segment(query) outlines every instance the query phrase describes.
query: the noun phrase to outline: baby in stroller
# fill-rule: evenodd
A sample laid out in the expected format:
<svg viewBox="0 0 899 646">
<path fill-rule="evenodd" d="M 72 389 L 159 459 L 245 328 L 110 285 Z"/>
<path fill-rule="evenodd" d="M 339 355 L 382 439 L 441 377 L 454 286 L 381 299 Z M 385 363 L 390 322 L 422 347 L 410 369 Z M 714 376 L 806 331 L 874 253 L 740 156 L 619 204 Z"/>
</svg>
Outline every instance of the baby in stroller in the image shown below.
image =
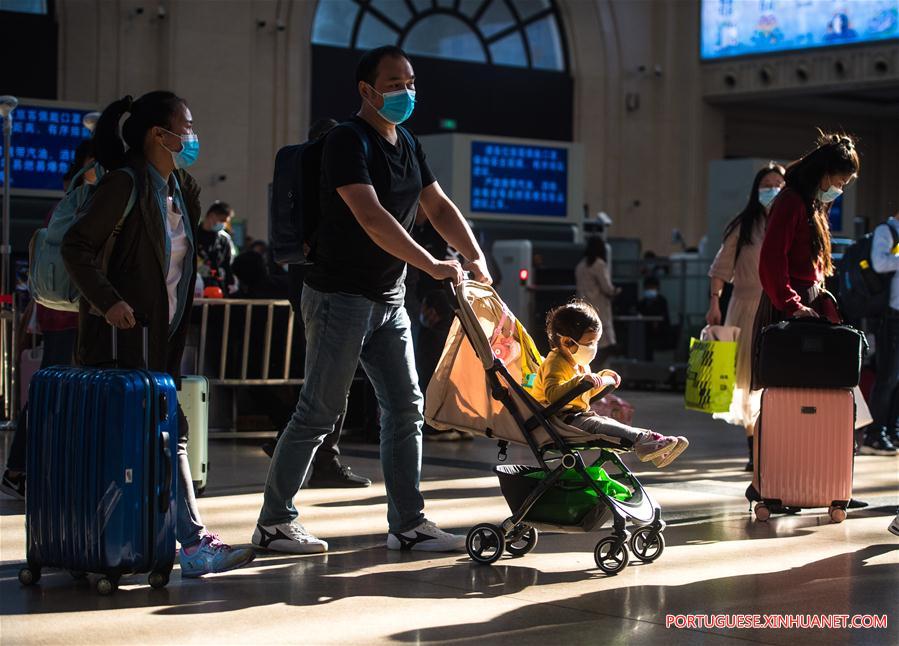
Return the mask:
<svg viewBox="0 0 899 646">
<path fill-rule="evenodd" d="M 602 325 L 597 312 L 588 302 L 577 299 L 550 311 L 547 317 L 546 332 L 552 348 L 538 370 L 532 393 L 544 406 L 565 399 L 565 395 L 584 382 L 590 382 L 594 388 L 571 400 L 557 415 L 564 423 L 601 437 L 607 442 L 624 450 L 632 449 L 641 462 L 651 462 L 658 468 L 663 468 L 675 460 L 689 445 L 687 438 L 661 435 L 652 431 L 632 427 L 592 412 L 589 400 L 603 389 L 603 377 L 612 377 L 620 385 L 620 376 L 612 370 L 603 370 L 598 373 L 591 373 L 590 365 L 595 357 L 602 332 Z"/>
<path fill-rule="evenodd" d="M 592 532 L 611 524 L 611 533 L 600 538 L 594 549 L 595 563 L 610 576 L 626 568 L 630 554 L 646 564 L 659 559 L 665 546 L 660 508 L 618 455 L 639 446 L 637 456 L 667 464 L 688 446 L 686 440 L 664 437 L 589 413 L 589 399 L 615 388 L 620 380 L 609 370 L 593 375 L 587 369 L 602 329 L 595 311 L 577 302 L 556 310 L 549 324 L 554 349 L 544 361 L 526 330 L 490 286 L 466 280 L 458 286 L 448 285 L 457 314 L 425 399 L 425 420 L 436 428 L 466 430 L 498 441 L 498 465 L 493 468 L 512 514 L 500 523 L 478 523 L 466 535 L 466 549 L 471 559 L 485 566 L 496 562 L 506 553 L 520 558 L 537 545 L 538 532 Z M 504 464 L 509 443 L 524 445 L 531 449 L 537 464 Z"/>
</svg>

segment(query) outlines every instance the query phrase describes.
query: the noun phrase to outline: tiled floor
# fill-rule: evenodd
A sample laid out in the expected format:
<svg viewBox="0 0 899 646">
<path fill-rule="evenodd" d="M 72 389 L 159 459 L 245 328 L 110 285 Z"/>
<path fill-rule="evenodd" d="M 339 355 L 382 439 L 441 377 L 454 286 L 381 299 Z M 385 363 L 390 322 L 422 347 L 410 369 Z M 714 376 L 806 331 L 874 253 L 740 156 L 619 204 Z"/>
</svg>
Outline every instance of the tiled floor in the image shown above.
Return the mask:
<svg viewBox="0 0 899 646">
<path fill-rule="evenodd" d="M 743 471 L 745 444 L 740 431 L 683 410 L 679 396 L 663 393 L 624 393 L 638 408 L 637 424 L 691 437 L 691 449 L 664 472 L 634 468 L 665 511 L 667 550 L 657 563 L 632 565 L 616 577 L 606 577 L 595 567 L 592 550 L 600 534 L 542 534 L 535 551 L 521 559 L 505 558 L 490 567 L 474 566 L 465 554 L 431 556 L 385 551 L 385 497 L 374 446 L 346 444 L 346 462 L 377 481 L 369 490 L 304 490 L 298 497 L 304 524 L 332 544 L 328 555 L 297 557 L 262 555 L 247 569 L 197 580 L 181 580 L 177 568 L 167 589 L 151 591 L 143 577 L 126 580 L 114 596 L 105 598 L 61 572 L 46 574 L 38 587 L 21 588 L 16 579 L 24 551 L 23 504 L 0 497 L 0 640 L 6 644 L 187 644 L 202 641 L 212 644 L 443 643 L 638 644 L 642 643 L 899 644 L 899 540 L 885 530 L 899 500 L 899 458 L 861 457 L 856 460 L 856 495 L 872 503 L 868 509 L 851 512 L 846 522 L 834 526 L 820 509 L 762 524 L 752 521 L 742 494 L 749 479 Z M 486 440 L 463 443 L 426 443 L 423 482 L 429 517 L 444 527 L 464 531 L 477 522 L 501 522 L 509 513 L 490 468 L 495 460 L 495 446 Z M 208 525 L 233 544 L 248 543 L 258 511 L 268 458 L 251 443 L 212 442 L 211 481 L 200 506 Z M 887 614 L 887 630 L 666 629 L 666 614 Z M 530 462 L 527 451 L 515 448 L 508 462 Z"/>
</svg>

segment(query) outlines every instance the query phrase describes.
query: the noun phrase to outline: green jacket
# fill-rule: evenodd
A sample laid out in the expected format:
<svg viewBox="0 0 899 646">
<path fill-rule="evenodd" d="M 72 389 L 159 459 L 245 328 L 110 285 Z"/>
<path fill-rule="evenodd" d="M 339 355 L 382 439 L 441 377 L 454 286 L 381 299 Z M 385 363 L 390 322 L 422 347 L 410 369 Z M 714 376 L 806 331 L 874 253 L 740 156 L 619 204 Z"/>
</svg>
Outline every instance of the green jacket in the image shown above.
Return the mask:
<svg viewBox="0 0 899 646">
<path fill-rule="evenodd" d="M 138 194 L 135 206 L 125 219 L 109 253 L 105 272 L 103 266 L 104 249 L 124 211 L 134 183 L 128 173 L 111 171 L 103 177 L 80 217 L 64 236 L 61 253 L 69 275 L 82 294 L 76 360 L 79 365 L 139 368 L 144 366 L 140 325 L 118 333 L 118 362 L 112 361 L 112 330 L 102 314 L 122 299 L 128 303 L 138 316 L 148 319 L 149 354 L 148 367 L 151 371 L 166 372 L 178 379 L 189 322 L 196 277 L 196 257 L 195 242 L 201 214 L 198 185 L 190 175 L 180 169 L 175 172 L 189 226 L 187 233 L 191 244 L 184 262 L 184 273 L 179 289 L 181 306 L 170 329 L 166 285 L 169 245 L 155 180 L 145 161 L 133 156 L 127 162 L 135 174 Z"/>
</svg>

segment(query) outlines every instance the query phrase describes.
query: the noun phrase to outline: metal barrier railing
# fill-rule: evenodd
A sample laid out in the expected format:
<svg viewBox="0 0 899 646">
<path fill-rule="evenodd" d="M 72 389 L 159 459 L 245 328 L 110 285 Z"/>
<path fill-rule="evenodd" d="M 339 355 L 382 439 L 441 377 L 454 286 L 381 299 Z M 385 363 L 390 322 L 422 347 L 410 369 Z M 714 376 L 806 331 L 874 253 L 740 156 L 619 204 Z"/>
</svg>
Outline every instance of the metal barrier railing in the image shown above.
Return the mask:
<svg viewBox="0 0 899 646">
<path fill-rule="evenodd" d="M 293 360 L 295 315 L 289 300 L 235 299 L 204 299 L 194 299 L 194 305 L 201 308 L 198 349 L 194 364 L 194 374 L 205 374 L 211 385 L 230 386 L 301 385 L 305 382 L 303 378 L 291 376 L 291 367 Z M 243 329 L 239 376 L 230 375 L 228 361 L 231 348 L 232 310 L 238 307 L 243 307 Z M 262 347 L 261 372 L 258 376 L 249 374 L 249 367 L 253 327 L 253 313 L 262 309 L 266 312 Z M 281 347 L 280 340 L 273 339 L 276 311 L 287 307 L 286 337 L 283 341 L 283 368 L 277 376 L 271 376 L 273 340 Z M 207 368 L 207 349 L 209 336 L 210 314 L 213 309 L 222 309 L 222 330 L 218 363 Z"/>
</svg>

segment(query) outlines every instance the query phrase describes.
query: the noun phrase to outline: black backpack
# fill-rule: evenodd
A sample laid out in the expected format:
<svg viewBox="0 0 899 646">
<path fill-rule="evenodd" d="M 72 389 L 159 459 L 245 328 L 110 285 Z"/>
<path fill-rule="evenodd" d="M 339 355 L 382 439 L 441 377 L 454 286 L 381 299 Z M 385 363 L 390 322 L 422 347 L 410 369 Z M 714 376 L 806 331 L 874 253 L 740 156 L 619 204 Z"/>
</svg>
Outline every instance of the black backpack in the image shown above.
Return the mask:
<svg viewBox="0 0 899 646">
<path fill-rule="evenodd" d="M 871 261 L 871 255 L 874 232 L 871 232 L 847 248 L 839 264 L 839 296 L 841 313 L 848 320 L 856 321 L 863 318 L 877 318 L 885 313 L 889 305 L 890 287 L 893 272 L 881 273 L 874 271 Z M 891 234 L 894 247 L 899 245 L 899 235 L 893 227 L 886 223 L 879 226 L 886 226 Z"/>
<path fill-rule="evenodd" d="M 333 129 L 321 137 L 300 144 L 284 146 L 276 154 L 271 192 L 269 222 L 270 250 L 273 260 L 278 263 L 305 264 L 309 263 L 304 250 L 304 244 L 312 248 L 314 238 L 321 216 L 320 195 L 322 155 L 326 138 Z M 365 129 L 354 121 L 348 121 L 334 127 L 350 127 L 361 139 L 366 160 L 371 158 L 369 136 Z M 409 132 L 398 126 L 397 129 L 414 150 L 414 142 Z"/>
</svg>

